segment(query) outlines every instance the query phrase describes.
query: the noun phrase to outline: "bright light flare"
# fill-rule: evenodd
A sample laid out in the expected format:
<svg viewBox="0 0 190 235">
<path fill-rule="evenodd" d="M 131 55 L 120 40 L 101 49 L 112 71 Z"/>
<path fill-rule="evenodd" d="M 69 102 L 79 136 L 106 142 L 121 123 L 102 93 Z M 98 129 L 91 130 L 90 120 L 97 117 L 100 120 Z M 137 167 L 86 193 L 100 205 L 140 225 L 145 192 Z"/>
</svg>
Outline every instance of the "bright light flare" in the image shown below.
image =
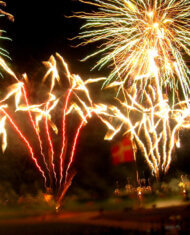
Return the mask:
<svg viewBox="0 0 190 235">
<path fill-rule="evenodd" d="M 111 116 L 108 111 L 109 109 L 106 105 L 100 104 L 94 104 L 90 96 L 90 92 L 87 87 L 88 84 L 105 80 L 105 78 L 89 79 L 85 81 L 78 75 L 70 73 L 68 65 L 58 53 L 56 58 L 53 56 L 45 63 L 47 70 L 42 82 L 47 82 L 47 79 L 51 79 L 49 83 L 50 88 L 47 92 L 46 98 L 42 103 L 36 104 L 31 103 L 27 89 L 29 86 L 29 79 L 27 79 L 27 86 L 24 82 L 27 77 L 25 74 L 23 83 L 19 81 L 11 86 L 10 86 L 7 93 L 0 101 L 1 105 L 0 110 L 4 116 L 0 122 L 0 132 L 3 136 L 3 142 L 2 146 L 5 150 L 7 142 L 5 142 L 6 138 L 5 122 L 6 118 L 16 131 L 25 144 L 35 165 L 44 179 L 46 189 L 50 188 L 56 194 L 55 197 L 58 204 L 59 204 L 69 187 L 75 174 L 71 170 L 78 141 L 82 128 L 92 116 L 92 114 L 96 114 L 105 125 L 113 132 L 118 131 L 109 122 L 109 117 Z M 19 127 L 13 118 L 8 113 L 6 110 L 14 108 L 15 114 L 16 116 L 19 111 L 28 116 L 28 120 L 27 125 L 33 129 L 33 134 L 32 139 L 24 135 L 22 131 L 22 122 Z M 66 117 L 69 115 L 77 115 L 79 123 L 78 127 L 74 122 L 72 128 L 76 127 L 76 131 L 75 135 L 71 136 L 69 141 L 74 144 L 67 149 L 67 144 L 68 134 L 70 130 L 68 126 L 70 119 Z M 62 79 L 59 71 L 60 67 L 68 82 L 69 87 L 61 88 L 61 92 L 57 92 L 58 86 L 56 86 L 56 82 L 61 83 Z M 33 148 L 30 142 L 34 137 L 38 140 L 38 144 Z M 5 103 L 9 103 L 10 99 L 15 101 L 15 106 L 2 105 Z M 41 157 L 42 158 L 36 157 L 37 148 L 40 149 Z M 62 119 L 58 121 L 60 109 L 62 113 Z M 61 142 L 60 145 L 54 140 L 59 138 Z M 60 133 L 60 137 L 54 135 L 58 135 Z M 55 95 L 56 93 L 60 96 Z"/>
<path fill-rule="evenodd" d="M 100 68 L 107 66 L 111 67 L 110 73 L 104 85 L 107 85 L 115 79 L 124 83 L 119 86 L 118 93 L 124 85 L 125 87 L 139 79 L 141 79 L 140 89 L 143 89 L 158 75 L 160 89 L 167 86 L 172 90 L 178 89 L 178 82 L 183 88 L 183 95 L 186 99 L 190 92 L 189 75 L 190 72 L 185 60 L 190 54 L 189 44 L 190 30 L 188 26 L 190 23 L 190 2 L 182 0 L 164 0 L 166 1 L 156 0 L 149 1 L 145 0 L 139 0 L 135 1 L 131 0 L 78 0 L 83 3 L 91 5 L 97 8 L 97 11 L 75 13 L 73 17 L 83 19 L 87 22 L 82 26 L 82 31 L 77 38 L 84 40 L 78 45 L 84 45 L 99 42 L 101 46 L 94 52 L 83 59 L 84 61 L 96 55 L 99 59 L 94 67 Z M 174 95 L 175 91 L 170 93 Z"/>
<path fill-rule="evenodd" d="M 4 153 L 7 147 L 7 135 L 5 127 L 6 116 L 4 116 L 0 121 L 0 134 L 2 134 L 2 149 L 3 153 Z"/>
<path fill-rule="evenodd" d="M 116 119 L 121 121 L 116 128 L 114 123 L 108 122 L 109 130 L 105 138 L 111 139 L 120 129 L 122 125 L 125 129 L 125 133 L 131 133 L 132 138 L 140 149 L 154 175 L 158 178 L 162 172 L 167 172 L 172 160 L 172 156 L 175 146 L 179 146 L 179 131 L 183 128 L 190 128 L 189 122 L 190 118 L 189 108 L 190 104 L 190 86 L 189 77 L 190 71 L 186 62 L 190 55 L 190 29 L 188 26 L 190 23 L 190 1 L 178 0 L 153 0 L 149 1 L 145 0 L 139 0 L 135 1 L 131 0 L 78 0 L 83 3 L 91 5 L 98 10 L 96 11 L 75 13 L 73 17 L 77 17 L 86 21 L 82 28 L 81 32 L 77 38 L 83 41 L 78 45 L 85 45 L 93 43 L 99 43 L 97 50 L 85 57 L 83 61 L 96 56 L 99 58 L 93 69 L 107 67 L 111 68 L 110 73 L 104 84 L 105 88 L 114 88 L 117 92 L 118 98 L 121 108 L 109 107 L 113 115 Z M 113 130 L 109 129 L 112 125 Z"/>
</svg>

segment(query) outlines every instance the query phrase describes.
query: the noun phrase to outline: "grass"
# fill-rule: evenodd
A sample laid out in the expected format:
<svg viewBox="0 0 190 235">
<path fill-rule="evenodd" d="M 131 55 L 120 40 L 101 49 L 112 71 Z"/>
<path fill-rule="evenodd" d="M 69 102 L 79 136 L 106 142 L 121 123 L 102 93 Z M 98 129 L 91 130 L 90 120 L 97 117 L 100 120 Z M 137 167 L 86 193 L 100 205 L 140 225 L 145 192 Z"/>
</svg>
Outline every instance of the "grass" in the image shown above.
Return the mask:
<svg viewBox="0 0 190 235">
<path fill-rule="evenodd" d="M 182 194 L 167 194 L 163 195 L 153 194 L 148 194 L 143 196 L 143 200 L 138 200 L 136 195 L 127 196 L 121 197 L 112 197 L 102 200 L 89 200 L 91 199 L 82 200 L 76 196 L 68 196 L 64 199 L 63 204 L 60 211 L 69 211 L 73 212 L 78 211 L 78 212 L 89 211 L 125 211 L 142 207 L 145 208 L 162 207 L 180 205 L 184 205 L 185 203 L 189 203 L 189 201 L 185 201 Z M 19 204 L 19 203 L 3 205 L 0 206 L 0 219 L 5 219 L 20 218 L 25 217 L 36 216 L 56 213 L 55 208 L 55 204 L 53 201 L 49 203 L 46 202 L 40 198 L 35 199 L 28 197 L 28 199 Z"/>
<path fill-rule="evenodd" d="M 105 210 L 119 211 L 124 210 L 135 209 L 141 207 L 145 208 L 173 206 L 178 205 L 183 205 L 189 203 L 189 201 L 185 201 L 183 197 L 183 195 L 177 194 L 172 194 L 163 196 L 152 194 L 148 194 L 150 195 L 145 195 L 142 200 L 138 200 L 136 196 L 130 197 L 123 197 L 119 198 L 115 197 L 111 197 L 105 200 L 95 200 L 97 201 L 91 200 L 81 201 L 76 197 L 67 197 L 64 202 L 62 209 L 66 211 L 95 211 L 100 210 L 98 211 Z"/>
<path fill-rule="evenodd" d="M 47 205 L 41 204 L 33 204 L 28 206 L 24 205 L 16 205 L 18 204 L 10 206 L 10 205 L 5 206 L 1 206 L 0 209 L 0 219 L 10 219 L 26 217 L 43 215 L 46 214 L 55 212 L 55 209 Z"/>
</svg>

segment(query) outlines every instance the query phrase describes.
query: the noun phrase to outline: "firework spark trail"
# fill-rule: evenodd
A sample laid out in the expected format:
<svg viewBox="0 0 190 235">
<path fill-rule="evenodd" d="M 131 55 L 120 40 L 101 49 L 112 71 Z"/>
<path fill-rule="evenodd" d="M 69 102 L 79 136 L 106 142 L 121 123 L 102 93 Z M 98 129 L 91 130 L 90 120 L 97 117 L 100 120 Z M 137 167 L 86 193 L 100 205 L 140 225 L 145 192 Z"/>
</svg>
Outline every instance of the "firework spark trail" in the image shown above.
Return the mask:
<svg viewBox="0 0 190 235">
<path fill-rule="evenodd" d="M 23 141 L 26 145 L 27 149 L 28 148 L 31 158 L 35 164 L 37 168 L 41 174 L 44 179 L 45 186 L 47 181 L 47 180 L 44 172 L 40 166 L 37 159 L 34 154 L 33 150 L 28 140 L 27 139 L 16 124 L 11 117 L 5 110 L 1 108 L 1 110 L 0 110 L 7 118 L 16 131 L 19 135 Z"/>
<path fill-rule="evenodd" d="M 76 173 L 73 173 L 69 178 L 67 182 L 64 186 L 63 191 L 62 189 L 60 196 L 59 194 L 57 198 L 56 209 L 60 209 L 59 208 L 61 204 L 61 202 L 64 196 L 71 185 L 72 183 L 72 181 Z"/>
<path fill-rule="evenodd" d="M 72 163 L 73 163 L 74 156 L 76 149 L 77 142 L 80 134 L 80 132 L 86 121 L 86 119 L 88 116 L 87 114 L 85 118 L 85 119 L 82 120 L 78 128 L 77 129 L 74 139 L 71 152 L 69 159 L 69 163 L 68 163 L 65 175 L 65 184 L 69 183 L 68 182 L 68 173 Z"/>
<path fill-rule="evenodd" d="M 52 141 L 50 132 L 48 122 L 48 117 L 46 114 L 45 119 L 45 127 L 47 136 L 50 149 L 51 154 L 50 161 L 51 166 L 53 173 L 56 183 L 57 183 L 57 178 L 55 169 L 54 160 L 54 150 L 53 143 Z M 47 102 L 45 109 L 46 113 L 49 108 L 49 102 Z"/>
<path fill-rule="evenodd" d="M 46 80 L 49 75 L 50 75 L 51 82 L 50 93 L 51 94 L 55 86 L 55 83 L 56 79 L 59 83 L 60 81 L 60 79 L 59 74 L 57 68 L 57 63 L 54 57 L 55 56 L 51 56 L 48 62 L 43 62 L 44 64 L 47 68 L 48 69 L 46 73 L 43 78 L 43 82 Z M 65 107 L 63 112 L 62 135 L 62 146 L 60 155 L 59 160 L 60 158 L 60 174 L 59 187 L 61 187 L 61 183 L 63 178 L 63 166 L 64 162 L 63 160 L 63 156 L 65 145 L 65 130 L 66 112 L 67 108 L 72 89 L 69 92 L 68 96 L 66 98 Z M 50 133 L 48 125 L 48 120 L 46 115 L 45 120 L 46 133 L 47 135 L 49 144 L 51 151 L 51 164 L 53 172 L 56 181 L 57 183 L 57 178 L 55 169 L 54 160 L 54 151 L 53 144 Z M 69 71 L 68 66 L 62 57 L 57 53 L 58 54 L 56 54 L 61 61 L 66 71 L 67 77 L 69 80 L 70 83 L 70 79 L 71 75 Z M 48 110 L 49 102 L 48 102 L 46 106 L 46 111 Z"/>
<path fill-rule="evenodd" d="M 65 149 L 66 133 L 66 114 L 68 107 L 69 101 L 72 93 L 72 89 L 69 89 L 67 93 L 65 102 L 64 107 L 63 113 L 62 124 L 62 146 L 60 155 L 59 160 L 60 158 L 60 186 L 61 188 L 61 183 L 63 179 L 63 167 L 65 159 L 63 159 L 63 154 Z"/>
<path fill-rule="evenodd" d="M 165 170 L 165 172 L 167 172 L 169 168 L 171 161 L 172 161 L 171 154 L 174 146 L 177 145 L 178 139 L 176 138 L 179 138 L 179 134 L 175 139 L 176 134 L 180 129 L 181 128 L 185 128 L 190 129 L 190 115 L 189 106 L 188 108 L 189 101 L 187 101 L 186 106 L 187 107 L 180 110 L 181 111 L 176 112 L 176 117 L 174 117 L 177 123 L 173 129 L 171 135 L 169 143 L 170 148 L 167 156 L 167 161 L 164 162 L 165 165 L 163 165 Z M 180 116 L 179 114 L 180 112 Z"/>
<path fill-rule="evenodd" d="M 167 172 L 169 168 L 172 159 L 171 155 L 175 145 L 177 146 L 178 141 L 179 137 L 179 133 L 180 129 L 185 128 L 190 129 L 190 114 L 188 106 L 189 100 L 180 102 L 177 104 L 177 108 L 173 109 L 169 106 L 168 99 L 164 98 L 159 104 L 159 96 L 156 91 L 149 93 L 144 89 L 144 99 L 141 105 L 135 100 L 138 100 L 138 89 L 131 88 L 135 94 L 131 93 L 126 95 L 127 100 L 124 102 L 120 101 L 120 104 L 125 108 L 121 110 L 113 106 L 111 108 L 116 118 L 121 121 L 125 125 L 126 129 L 126 133 L 130 132 L 136 141 L 154 175 L 158 178 L 161 172 Z M 126 108 L 129 114 L 127 117 L 123 114 Z M 133 86 L 137 87 L 137 84 L 133 84 Z M 149 85 L 150 89 L 152 87 Z M 152 89 L 149 90 L 153 91 Z"/>
<path fill-rule="evenodd" d="M 41 155 L 43 159 L 44 165 L 45 163 L 46 168 L 48 171 L 49 173 L 49 168 L 46 162 L 45 156 L 43 152 L 43 149 L 42 142 L 39 132 L 32 116 L 30 109 L 27 110 L 29 111 L 27 111 L 31 122 L 34 130 L 38 139 L 39 144 L 40 148 Z M 27 96 L 26 90 L 24 85 L 23 84 L 22 89 L 24 97 L 27 107 L 28 108 L 30 106 L 29 103 Z"/>
<path fill-rule="evenodd" d="M 5 61 L 1 56 L 0 58 L 0 66 L 9 74 L 15 79 L 18 81 L 18 79 L 14 72 L 9 68 Z"/>
<path fill-rule="evenodd" d="M 0 14 L 5 15 L 3 16 L 7 16 L 10 21 L 14 21 L 14 16 L 9 13 L 4 11 L 1 9 L 0 10 Z M 3 5 L 1 6 L 6 7 L 6 2 L 4 1 L 0 1 L 0 5 Z"/>
<path fill-rule="evenodd" d="M 50 74 L 51 79 L 51 83 L 50 92 L 51 94 L 53 90 L 55 85 L 55 83 L 56 79 L 59 83 L 60 81 L 60 79 L 59 74 L 57 68 L 57 64 L 55 59 L 53 55 L 49 58 L 49 60 L 42 63 L 48 68 L 46 69 L 48 69 L 46 73 L 43 78 L 43 82 L 45 82 L 45 81 Z"/>
<path fill-rule="evenodd" d="M 4 59 L 3 59 L 4 57 L 9 59 L 10 61 L 11 59 L 9 55 L 9 52 L 5 49 L 1 47 L 0 48 L 0 65 L 4 70 L 18 81 L 18 80 L 15 74 L 10 68 Z M 0 16 L 6 16 L 10 21 L 14 21 L 14 16 L 9 13 L 0 9 Z M 10 38 L 3 36 L 3 33 L 5 33 L 5 31 L 1 29 L 0 31 L 1 33 L 0 35 L 0 39 L 11 40 Z M 6 4 L 4 1 L 0 1 L 0 5 L 4 6 L 5 8 Z M 3 76 L 1 72 L 0 71 L 0 75 Z"/>
<path fill-rule="evenodd" d="M 129 132 L 131 132 L 132 136 L 134 136 L 140 149 L 144 155 L 145 158 L 149 166 L 155 174 L 156 173 L 157 173 L 156 169 L 157 169 L 154 164 L 155 163 L 151 161 L 145 145 L 142 140 L 141 140 L 139 136 L 138 131 L 136 131 L 137 127 L 139 126 L 143 127 L 142 126 L 141 124 L 144 122 L 137 122 L 136 121 L 135 126 L 130 119 L 131 118 L 125 117 L 122 113 L 118 108 L 113 106 L 114 107 L 110 107 L 110 108 L 113 112 L 117 119 L 121 120 L 126 126 L 127 124 L 128 128 L 126 134 Z M 154 152 L 150 150 L 149 152 L 151 153 Z"/>
<path fill-rule="evenodd" d="M 139 123 L 140 123 L 138 130 L 138 139 L 136 133 L 135 138 L 137 142 L 141 148 L 142 149 L 147 149 L 148 152 L 144 152 L 145 157 L 146 159 L 151 159 L 152 164 L 150 164 L 150 160 L 146 162 L 148 162 L 148 163 L 151 168 L 156 176 L 159 177 L 160 166 L 161 158 L 159 150 L 159 144 L 161 140 L 162 135 L 161 134 L 156 128 L 158 125 L 155 124 L 154 120 L 156 120 L 156 116 L 159 114 L 155 111 L 155 107 L 153 103 L 150 103 L 150 108 L 146 108 L 141 105 L 142 118 Z M 143 141 L 140 136 L 140 133 L 144 133 L 146 141 L 146 145 Z M 148 110 L 152 108 L 153 112 L 150 112 L 151 111 Z M 160 123 L 161 120 L 160 120 L 156 123 Z M 135 132 L 136 132 L 134 128 L 133 130 Z M 158 99 L 159 101 L 159 96 Z M 133 105 L 135 104 L 134 102 Z"/>
<path fill-rule="evenodd" d="M 76 149 L 77 142 L 82 128 L 87 122 L 87 118 L 91 117 L 92 113 L 96 114 L 100 119 L 108 128 L 109 129 L 113 130 L 117 133 L 118 130 L 114 128 L 113 127 L 111 124 L 102 117 L 101 118 L 100 114 L 103 114 L 109 117 L 111 116 L 106 112 L 105 107 L 102 110 L 102 106 L 97 106 L 93 107 L 89 107 L 89 110 L 88 110 L 86 115 L 85 116 L 82 120 L 77 129 L 74 139 L 70 156 L 65 175 L 65 185 L 67 185 L 69 181 L 69 175 L 68 173 L 73 162 Z M 106 108 L 107 110 L 107 105 Z"/>
</svg>

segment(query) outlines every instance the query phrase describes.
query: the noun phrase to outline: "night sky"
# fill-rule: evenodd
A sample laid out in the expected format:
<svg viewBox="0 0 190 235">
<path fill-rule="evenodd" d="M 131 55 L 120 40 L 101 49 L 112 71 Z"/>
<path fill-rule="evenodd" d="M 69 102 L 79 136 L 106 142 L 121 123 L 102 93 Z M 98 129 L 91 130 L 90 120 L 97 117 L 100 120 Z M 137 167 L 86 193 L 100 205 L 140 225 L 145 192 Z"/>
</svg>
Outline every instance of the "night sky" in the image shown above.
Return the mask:
<svg viewBox="0 0 190 235">
<path fill-rule="evenodd" d="M 10 53 L 13 63 L 17 65 L 17 70 L 20 72 L 29 72 L 36 68 L 43 60 L 47 60 L 52 53 L 59 52 L 64 57 L 71 67 L 72 71 L 76 73 L 80 73 L 82 69 L 87 71 L 87 64 L 81 63 L 79 60 L 83 58 L 87 53 L 84 48 L 73 48 L 72 46 L 76 45 L 78 41 L 72 41 L 68 39 L 78 35 L 82 21 L 78 19 L 68 18 L 65 16 L 71 16 L 74 12 L 82 10 L 87 7 L 75 0 L 55 0 L 51 2 L 42 0 L 35 1 L 25 0 L 21 0 L 15 1 L 11 0 L 7 0 L 7 7 L 3 9 L 14 15 L 15 19 L 14 23 L 6 21 L 5 27 L 7 34 L 13 41 L 7 44 L 6 48 Z"/>
</svg>

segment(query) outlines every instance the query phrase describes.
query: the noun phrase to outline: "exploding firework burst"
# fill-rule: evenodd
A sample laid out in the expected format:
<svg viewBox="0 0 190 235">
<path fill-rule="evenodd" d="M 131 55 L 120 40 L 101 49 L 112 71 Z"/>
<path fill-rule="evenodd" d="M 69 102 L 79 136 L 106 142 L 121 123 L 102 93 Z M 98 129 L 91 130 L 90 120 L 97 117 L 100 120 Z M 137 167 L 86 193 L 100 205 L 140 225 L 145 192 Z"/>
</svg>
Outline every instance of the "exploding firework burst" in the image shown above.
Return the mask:
<svg viewBox="0 0 190 235">
<path fill-rule="evenodd" d="M 189 48 L 190 42 L 190 30 L 189 26 L 190 20 L 190 2 L 186 0 L 139 0 L 135 1 L 131 0 L 90 0 L 92 1 L 78 0 L 84 3 L 98 7 L 99 11 L 90 13 L 76 13 L 75 16 L 87 20 L 86 24 L 82 27 L 83 30 L 78 38 L 85 40 L 80 44 L 84 45 L 101 41 L 101 46 L 95 52 L 87 56 L 84 60 L 94 56 L 102 55 L 95 66 L 101 68 L 109 64 L 112 69 L 107 79 L 105 84 L 110 83 L 114 78 L 118 81 L 117 85 L 121 88 L 124 84 L 128 86 L 141 79 L 141 88 L 146 87 L 151 80 L 157 78 L 160 89 L 167 88 L 172 90 L 180 87 L 182 89 L 184 97 L 187 98 L 190 92 L 189 79 L 189 69 L 184 59 L 185 55 L 189 56 L 190 52 Z"/>
</svg>

